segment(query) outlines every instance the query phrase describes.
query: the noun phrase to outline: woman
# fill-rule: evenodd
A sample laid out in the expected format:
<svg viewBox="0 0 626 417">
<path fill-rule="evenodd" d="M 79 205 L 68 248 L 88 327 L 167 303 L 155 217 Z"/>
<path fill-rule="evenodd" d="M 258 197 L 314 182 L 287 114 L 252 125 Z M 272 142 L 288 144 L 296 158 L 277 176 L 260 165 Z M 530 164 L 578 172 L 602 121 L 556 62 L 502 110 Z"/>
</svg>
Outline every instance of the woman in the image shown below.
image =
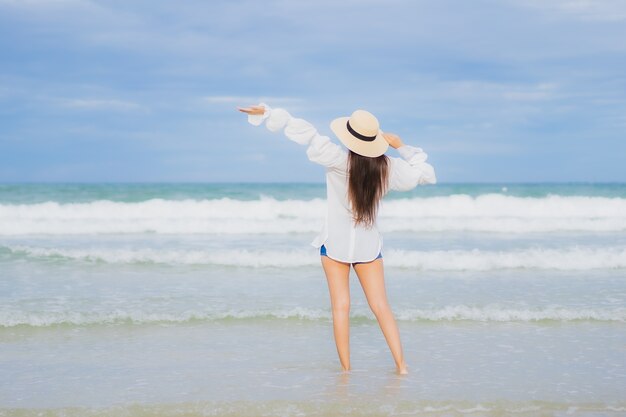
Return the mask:
<svg viewBox="0 0 626 417">
<path fill-rule="evenodd" d="M 256 106 L 238 109 L 248 115 L 248 122 L 258 126 L 265 121 L 268 129 L 272 131 L 284 130 L 285 135 L 294 142 L 307 146 L 308 159 L 326 167 L 327 209 L 324 227 L 311 244 L 320 250 L 321 260 L 330 291 L 334 336 L 341 365 L 344 371 L 350 370 L 349 334 L 349 311 L 350 305 L 349 282 L 350 265 L 354 268 L 365 294 L 368 303 L 378 322 L 391 351 L 399 374 L 408 374 L 398 329 L 394 316 L 388 303 L 385 286 L 382 253 L 382 238 L 377 227 L 377 212 L 380 200 L 389 190 L 406 191 L 420 184 L 437 183 L 433 167 L 426 162 L 427 156 L 421 148 L 405 145 L 396 134 L 381 132 L 377 118 L 365 110 L 357 110 L 349 117 L 341 117 L 332 121 L 330 127 L 347 149 L 331 142 L 329 137 L 320 135 L 311 124 L 302 119 L 292 117 L 286 110 L 279 108 L 273 109 L 264 102 Z M 389 157 L 384 154 L 390 145 L 397 150 L 403 158 Z"/>
</svg>

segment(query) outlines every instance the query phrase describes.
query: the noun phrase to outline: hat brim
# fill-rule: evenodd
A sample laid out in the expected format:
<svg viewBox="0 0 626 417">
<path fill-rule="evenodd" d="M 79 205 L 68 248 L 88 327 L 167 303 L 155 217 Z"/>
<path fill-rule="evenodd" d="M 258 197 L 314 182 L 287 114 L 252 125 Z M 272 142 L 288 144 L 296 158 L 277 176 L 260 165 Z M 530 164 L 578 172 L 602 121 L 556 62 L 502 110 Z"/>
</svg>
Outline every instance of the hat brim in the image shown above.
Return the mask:
<svg viewBox="0 0 626 417">
<path fill-rule="evenodd" d="M 389 146 L 389 144 L 383 136 L 383 132 L 380 129 L 376 137 L 373 141 L 365 141 L 355 137 L 347 130 L 347 122 L 351 117 L 341 117 L 333 120 L 330 124 L 331 129 L 339 139 L 347 148 L 360 155 L 368 157 L 378 157 L 385 153 Z"/>
</svg>

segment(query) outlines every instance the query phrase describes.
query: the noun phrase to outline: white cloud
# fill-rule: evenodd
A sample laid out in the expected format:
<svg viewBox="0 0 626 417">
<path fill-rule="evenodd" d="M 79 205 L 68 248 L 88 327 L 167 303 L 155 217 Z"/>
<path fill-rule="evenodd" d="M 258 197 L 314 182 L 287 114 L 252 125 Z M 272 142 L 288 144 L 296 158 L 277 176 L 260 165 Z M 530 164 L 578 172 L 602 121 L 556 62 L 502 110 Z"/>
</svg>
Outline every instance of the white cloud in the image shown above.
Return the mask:
<svg viewBox="0 0 626 417">
<path fill-rule="evenodd" d="M 81 0 L 0 0 L 0 5 L 6 5 L 16 7 L 20 7 L 24 8 L 31 7 L 56 6 L 75 5 L 79 5 L 89 4 L 92 3 L 87 1 Z"/>
<path fill-rule="evenodd" d="M 479 100 L 484 103 L 489 102 L 495 103 L 508 102 L 523 102 L 546 101 L 565 97 L 565 92 L 560 91 L 557 83 L 545 81 L 536 83 L 504 82 L 477 80 L 463 80 L 445 81 L 419 75 L 411 77 L 411 82 L 418 86 L 419 97 L 434 100 L 443 100 L 468 101 L 475 102 Z"/>
<path fill-rule="evenodd" d="M 244 105 L 250 103 L 257 103 L 261 101 L 276 103 L 296 103 L 304 101 L 300 98 L 290 97 L 281 97 L 259 96 L 207 96 L 202 98 L 204 102 L 213 103 L 236 103 Z"/>
<path fill-rule="evenodd" d="M 466 140 L 450 140 L 446 141 L 439 141 L 428 144 L 428 152 L 433 154 L 438 153 L 464 154 L 481 155 L 497 155 L 516 154 L 520 152 L 520 147 L 518 144 L 514 143 L 499 141 L 474 140 L 470 142 Z"/>
<path fill-rule="evenodd" d="M 557 85 L 549 83 L 542 83 L 542 84 L 526 86 L 516 87 L 512 89 L 505 89 L 502 93 L 502 97 L 511 101 L 542 101 L 556 98 L 555 90 Z"/>
<path fill-rule="evenodd" d="M 534 8 L 558 14 L 558 15 L 578 18 L 584 20 L 617 21 L 626 20 L 626 3 L 622 0 L 514 0 L 515 3 L 521 6 Z"/>
<path fill-rule="evenodd" d="M 249 154 L 244 154 L 239 157 L 240 160 L 258 162 L 264 162 L 268 160 L 267 155 L 263 153 L 247 153 Z"/>
<path fill-rule="evenodd" d="M 134 102 L 114 99 L 60 99 L 60 104 L 64 107 L 89 110 L 107 110 L 128 111 L 140 109 L 142 106 Z"/>
</svg>

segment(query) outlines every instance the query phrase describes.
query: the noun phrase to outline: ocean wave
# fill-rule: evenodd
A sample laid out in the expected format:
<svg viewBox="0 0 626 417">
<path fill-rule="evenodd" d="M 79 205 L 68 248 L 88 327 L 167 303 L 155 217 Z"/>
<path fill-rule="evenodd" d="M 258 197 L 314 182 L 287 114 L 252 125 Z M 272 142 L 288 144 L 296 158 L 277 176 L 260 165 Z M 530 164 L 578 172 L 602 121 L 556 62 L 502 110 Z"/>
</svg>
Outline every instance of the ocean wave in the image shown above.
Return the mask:
<svg viewBox="0 0 626 417">
<path fill-rule="evenodd" d="M 103 200 L 86 203 L 63 203 L 51 202 L 32 204 L 0 204 L 0 235 L 59 234 L 161 233 L 166 234 L 216 234 L 313 233 L 320 230 L 327 204 L 324 199 L 301 200 L 277 200 L 266 196 L 256 200 L 239 200 L 228 198 L 205 200 L 171 200 L 155 199 L 132 203 Z M 487 194 L 474 197 L 462 194 L 448 196 L 383 200 L 380 211 L 379 224 L 381 231 L 406 231 L 410 232 L 429 231 L 479 231 L 517 233 L 563 231 L 626 231 L 626 199 L 620 198 L 571 196 L 517 197 L 496 194 Z"/>
<path fill-rule="evenodd" d="M 600 248 L 573 246 L 559 249 L 543 248 L 511 249 L 506 251 L 474 250 L 383 250 L 385 266 L 418 270 L 447 271 L 481 271 L 511 269 L 581 270 L 612 269 L 626 269 L 626 247 L 604 247 Z M 318 266 L 320 261 L 316 251 L 312 248 L 308 250 L 249 250 L 245 249 L 207 250 L 107 248 L 52 248 L 16 245 L 14 246 L 0 246 L 0 254 L 3 251 L 13 257 L 46 260 L 54 259 L 80 262 L 97 262 L 115 264 L 159 264 L 182 265 L 208 265 L 251 268 L 262 267 L 289 268 L 312 266 Z"/>
<path fill-rule="evenodd" d="M 45 327 L 64 325 L 76 326 L 122 324 L 169 324 L 209 321 L 281 320 L 330 321 L 332 317 L 331 312 L 327 310 L 296 307 L 290 309 L 256 310 L 232 310 L 219 312 L 211 311 L 154 312 L 139 310 L 126 311 L 122 310 L 84 312 L 66 311 L 29 312 L 18 310 L 0 310 L 0 327 L 14 327 L 18 326 Z M 411 322 L 448 322 L 463 321 L 486 322 L 532 322 L 555 321 L 561 322 L 580 321 L 626 322 L 626 308 L 574 308 L 555 306 L 536 308 L 519 309 L 496 306 L 487 306 L 479 307 L 463 305 L 456 305 L 430 309 L 398 309 L 393 312 L 397 320 Z M 353 312 L 350 317 L 354 322 L 375 322 L 374 316 L 368 312 Z"/>
</svg>

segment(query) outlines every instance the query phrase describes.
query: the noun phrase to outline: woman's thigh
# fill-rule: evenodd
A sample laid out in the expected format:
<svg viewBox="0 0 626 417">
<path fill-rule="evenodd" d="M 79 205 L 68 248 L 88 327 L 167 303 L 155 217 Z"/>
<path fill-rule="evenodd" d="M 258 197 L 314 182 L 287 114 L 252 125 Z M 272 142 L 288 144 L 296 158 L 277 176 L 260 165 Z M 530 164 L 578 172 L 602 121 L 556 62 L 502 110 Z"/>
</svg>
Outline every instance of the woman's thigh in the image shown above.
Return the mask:
<svg viewBox="0 0 626 417">
<path fill-rule="evenodd" d="M 333 308 L 349 307 L 350 296 L 349 291 L 349 282 L 350 264 L 336 261 L 326 256 L 321 256 L 321 261 L 326 275 Z"/>
<path fill-rule="evenodd" d="M 382 257 L 371 262 L 358 264 L 353 266 L 363 289 L 368 303 L 372 309 L 380 308 L 386 306 L 387 302 L 387 298 L 384 277 L 384 266 Z"/>
</svg>

